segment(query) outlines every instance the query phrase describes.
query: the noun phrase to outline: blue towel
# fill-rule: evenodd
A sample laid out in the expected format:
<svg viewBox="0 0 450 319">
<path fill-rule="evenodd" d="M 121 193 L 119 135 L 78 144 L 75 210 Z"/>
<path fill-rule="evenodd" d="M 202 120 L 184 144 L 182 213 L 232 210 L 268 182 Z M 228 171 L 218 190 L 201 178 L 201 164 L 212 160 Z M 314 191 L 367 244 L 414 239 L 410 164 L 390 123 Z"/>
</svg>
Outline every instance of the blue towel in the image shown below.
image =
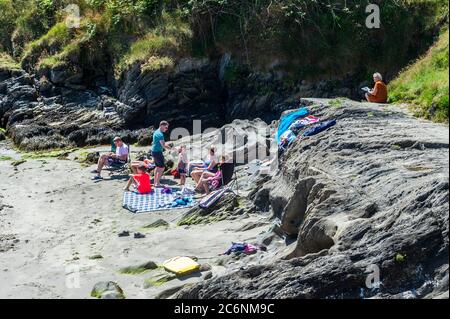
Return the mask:
<svg viewBox="0 0 450 319">
<path fill-rule="evenodd" d="M 312 136 L 317 134 L 335 125 L 336 124 L 336 120 L 333 119 L 333 120 L 326 121 L 319 124 L 308 130 L 303 133 L 303 136 Z"/>
<path fill-rule="evenodd" d="M 309 114 L 309 110 L 305 107 L 303 107 L 296 111 L 288 114 L 284 116 L 281 118 L 276 137 L 277 143 L 280 144 L 280 139 L 283 133 L 288 130 L 291 124 L 296 120 L 301 117 L 305 117 Z"/>
</svg>

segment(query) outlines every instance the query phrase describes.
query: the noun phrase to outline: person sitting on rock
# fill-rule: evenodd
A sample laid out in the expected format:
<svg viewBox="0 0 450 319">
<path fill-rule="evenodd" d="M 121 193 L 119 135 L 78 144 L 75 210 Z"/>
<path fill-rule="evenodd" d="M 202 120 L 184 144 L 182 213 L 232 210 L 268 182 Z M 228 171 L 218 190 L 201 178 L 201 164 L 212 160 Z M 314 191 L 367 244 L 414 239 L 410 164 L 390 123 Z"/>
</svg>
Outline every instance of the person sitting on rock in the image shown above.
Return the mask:
<svg viewBox="0 0 450 319">
<path fill-rule="evenodd" d="M 146 172 L 146 168 L 143 164 L 137 168 L 137 174 L 134 174 L 130 175 L 130 178 L 125 188 L 124 187 L 124 191 L 130 191 L 130 187 L 133 183 L 136 188 L 139 194 L 147 194 L 151 192 L 151 183 L 149 174 Z"/>
<path fill-rule="evenodd" d="M 204 190 L 206 195 L 207 195 L 211 192 L 211 188 L 215 188 L 216 189 L 221 186 L 221 182 L 223 177 L 222 175 L 222 171 L 221 169 L 217 169 L 215 173 L 213 173 L 206 171 L 202 174 L 195 188 L 196 191 L 200 191 Z M 220 161 L 217 166 L 219 166 L 225 163 L 226 162 L 226 158 L 223 154 L 220 158 Z"/>
<path fill-rule="evenodd" d="M 217 171 L 217 162 L 218 164 L 217 158 L 215 155 L 215 147 L 211 146 L 209 150 L 207 158 L 203 161 L 203 164 L 196 164 L 192 163 L 190 167 L 194 167 L 190 175 L 196 183 L 198 183 L 203 173 L 206 172 L 211 173 L 211 175 L 214 175 Z"/>
<path fill-rule="evenodd" d="M 373 89 L 368 91 L 365 95 L 366 99 L 368 102 L 379 103 L 386 103 L 388 97 L 387 88 L 386 84 L 382 81 L 382 75 L 378 72 L 373 75 L 373 79 L 375 83 L 375 85 Z"/>
<path fill-rule="evenodd" d="M 98 161 L 96 170 L 91 172 L 97 174 L 92 180 L 97 180 L 102 179 L 101 175 L 101 171 L 105 165 L 113 165 L 118 164 L 122 165 L 126 163 L 128 159 L 129 148 L 122 140 L 120 137 L 115 137 L 113 141 L 116 147 L 115 153 L 111 152 L 101 155 Z"/>
</svg>

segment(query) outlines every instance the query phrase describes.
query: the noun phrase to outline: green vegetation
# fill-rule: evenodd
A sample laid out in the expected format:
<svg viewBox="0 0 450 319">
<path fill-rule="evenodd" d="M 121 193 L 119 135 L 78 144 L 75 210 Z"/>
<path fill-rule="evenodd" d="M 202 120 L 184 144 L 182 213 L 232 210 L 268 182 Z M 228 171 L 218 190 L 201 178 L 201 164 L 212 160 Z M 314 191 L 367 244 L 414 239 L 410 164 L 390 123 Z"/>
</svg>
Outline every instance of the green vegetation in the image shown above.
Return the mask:
<svg viewBox="0 0 450 319">
<path fill-rule="evenodd" d="M 22 164 L 26 162 L 27 161 L 23 159 L 19 159 L 21 160 L 14 161 L 10 164 L 14 167 L 17 167 Z"/>
<path fill-rule="evenodd" d="M 28 152 L 22 153 L 22 158 L 25 159 L 31 159 L 52 158 L 60 158 L 67 157 L 67 155 L 77 150 L 76 148 L 72 149 L 66 149 L 49 151 L 39 152 Z"/>
<path fill-rule="evenodd" d="M 26 67 L 59 65 L 69 57 L 75 46 L 79 47 L 80 59 L 86 67 L 115 65 L 116 72 L 120 72 L 136 61 L 146 63 L 146 69 L 152 71 L 172 67 L 174 57 L 188 53 L 192 55 L 213 55 L 227 51 L 236 59 L 251 65 L 265 66 L 276 59 L 280 61 L 277 67 L 293 74 L 294 78 L 315 77 L 327 74 L 336 76 L 344 72 L 355 72 L 361 65 L 353 61 L 365 61 L 366 70 L 362 70 L 362 79 L 374 69 L 385 71 L 395 69 L 405 64 L 419 52 L 424 52 L 430 44 L 436 25 L 443 22 L 448 11 L 448 1 L 401 0 L 385 2 L 381 8 L 384 23 L 381 29 L 368 30 L 364 24 L 367 15 L 365 8 L 369 1 L 258 0 L 81 0 L 0 0 L 0 39 L 1 49 L 24 61 L 31 60 Z M 81 21 L 80 28 L 68 30 L 64 23 L 68 13 L 63 9 L 69 4 L 76 4 L 80 7 Z M 410 51 L 409 47 L 415 47 L 417 52 Z"/>
<path fill-rule="evenodd" d="M 33 67 L 38 64 L 40 59 L 45 59 L 48 64 L 49 60 L 56 61 L 61 53 L 48 57 L 53 52 L 58 52 L 62 48 L 68 44 L 71 39 L 71 32 L 64 22 L 59 22 L 52 27 L 46 34 L 38 39 L 31 42 L 27 44 L 22 58 L 22 65 L 26 67 Z"/>
<path fill-rule="evenodd" d="M 3 52 L 0 52 L 0 70 L 18 70 L 20 69 L 20 65 L 8 54 Z M 4 133 L 4 129 L 1 129 L 0 127 L 0 132 Z"/>
<path fill-rule="evenodd" d="M 176 279 L 176 275 L 168 273 L 161 273 L 147 279 L 145 279 L 144 283 L 144 287 L 157 287 L 161 286 L 174 279 Z"/>
<path fill-rule="evenodd" d="M 163 228 L 167 228 L 169 227 L 169 223 L 162 219 L 159 219 L 154 222 L 150 224 L 146 225 L 141 228 L 146 229 L 150 229 Z"/>
<path fill-rule="evenodd" d="M 330 106 L 336 108 L 338 108 L 342 107 L 345 100 L 345 98 L 336 98 L 332 100 L 329 103 Z"/>
<path fill-rule="evenodd" d="M 440 122 L 448 121 L 449 109 L 449 33 L 448 30 L 442 34 L 435 45 L 421 58 L 401 72 L 397 79 L 389 84 L 390 92 L 389 96 L 391 102 L 395 102 L 408 103 L 416 115 Z"/>
<path fill-rule="evenodd" d="M 13 159 L 12 157 L 3 155 L 0 155 L 0 161 L 12 161 Z"/>
<path fill-rule="evenodd" d="M 88 259 L 92 260 L 103 259 L 103 256 L 99 254 L 95 254 L 97 255 L 89 256 Z"/>
<path fill-rule="evenodd" d="M 151 261 L 148 262 L 137 266 L 130 266 L 120 269 L 119 272 L 121 274 L 136 275 L 148 272 L 149 271 L 157 269 L 161 269 L 163 267 L 160 267 L 155 263 Z"/>
<path fill-rule="evenodd" d="M 137 275 L 148 272 L 149 270 L 149 269 L 134 267 L 127 267 L 120 269 L 119 272 L 121 274 L 133 275 Z"/>
<path fill-rule="evenodd" d="M 406 259 L 406 255 L 399 253 L 398 252 L 395 256 L 394 260 L 399 263 L 403 263 L 405 260 Z"/>
<path fill-rule="evenodd" d="M 174 57 L 181 55 L 186 49 L 185 47 L 192 34 L 188 24 L 182 21 L 181 18 L 175 15 L 163 14 L 161 18 L 161 24 L 131 44 L 130 48 L 119 60 L 116 66 L 116 73 L 118 74 L 137 61 L 143 63 L 142 68 L 145 71 L 157 71 L 173 67 L 174 63 Z"/>
</svg>

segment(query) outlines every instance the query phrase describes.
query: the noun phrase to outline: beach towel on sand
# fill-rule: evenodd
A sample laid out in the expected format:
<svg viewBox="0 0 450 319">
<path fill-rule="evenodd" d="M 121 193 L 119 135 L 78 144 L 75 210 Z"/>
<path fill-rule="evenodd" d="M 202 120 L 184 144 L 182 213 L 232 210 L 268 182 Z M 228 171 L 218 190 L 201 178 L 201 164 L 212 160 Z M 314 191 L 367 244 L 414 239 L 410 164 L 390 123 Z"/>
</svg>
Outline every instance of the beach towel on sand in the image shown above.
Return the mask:
<svg viewBox="0 0 450 319">
<path fill-rule="evenodd" d="M 123 202 L 122 207 L 134 213 L 141 213 L 162 210 L 176 209 L 195 206 L 196 202 L 191 195 L 181 195 L 178 189 L 174 189 L 169 193 L 163 188 L 157 188 L 148 194 L 139 194 L 135 192 L 124 192 L 123 197 Z M 173 204 L 177 202 L 177 205 Z"/>
<path fill-rule="evenodd" d="M 307 108 L 303 107 L 296 111 L 288 114 L 282 117 L 279 124 L 276 136 L 276 138 L 278 145 L 279 145 L 281 141 L 281 137 L 284 132 L 288 130 L 292 123 L 299 118 L 307 116 L 309 114 L 309 110 Z"/>
</svg>

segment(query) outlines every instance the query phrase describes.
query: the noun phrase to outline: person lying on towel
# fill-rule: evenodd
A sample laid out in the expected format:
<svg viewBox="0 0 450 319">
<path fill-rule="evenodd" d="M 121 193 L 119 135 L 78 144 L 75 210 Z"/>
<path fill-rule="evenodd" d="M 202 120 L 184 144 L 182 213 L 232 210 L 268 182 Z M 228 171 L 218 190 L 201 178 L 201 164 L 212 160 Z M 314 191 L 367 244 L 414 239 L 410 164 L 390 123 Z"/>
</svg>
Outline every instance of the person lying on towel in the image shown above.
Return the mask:
<svg viewBox="0 0 450 319">
<path fill-rule="evenodd" d="M 121 164 L 126 164 L 128 160 L 128 156 L 129 150 L 128 145 L 125 144 L 120 137 L 115 137 L 113 141 L 116 147 L 115 153 L 111 152 L 101 155 L 98 161 L 97 168 L 91 172 L 97 174 L 91 179 L 97 180 L 102 179 L 101 175 L 101 171 L 104 166 L 108 164 L 108 165 Z"/>
<path fill-rule="evenodd" d="M 130 178 L 125 188 L 124 187 L 124 191 L 130 191 L 130 186 L 133 184 L 139 194 L 147 194 L 151 192 L 151 185 L 150 176 L 146 171 L 146 166 L 142 165 L 140 165 L 137 169 L 137 174 L 134 174 L 130 175 Z"/>
<path fill-rule="evenodd" d="M 379 103 L 386 103 L 387 101 L 388 94 L 387 92 L 387 88 L 386 84 L 382 81 L 382 76 L 380 73 L 376 73 L 373 75 L 373 79 L 375 83 L 375 85 L 373 89 L 368 91 L 365 95 L 366 99 L 368 102 Z"/>
</svg>

